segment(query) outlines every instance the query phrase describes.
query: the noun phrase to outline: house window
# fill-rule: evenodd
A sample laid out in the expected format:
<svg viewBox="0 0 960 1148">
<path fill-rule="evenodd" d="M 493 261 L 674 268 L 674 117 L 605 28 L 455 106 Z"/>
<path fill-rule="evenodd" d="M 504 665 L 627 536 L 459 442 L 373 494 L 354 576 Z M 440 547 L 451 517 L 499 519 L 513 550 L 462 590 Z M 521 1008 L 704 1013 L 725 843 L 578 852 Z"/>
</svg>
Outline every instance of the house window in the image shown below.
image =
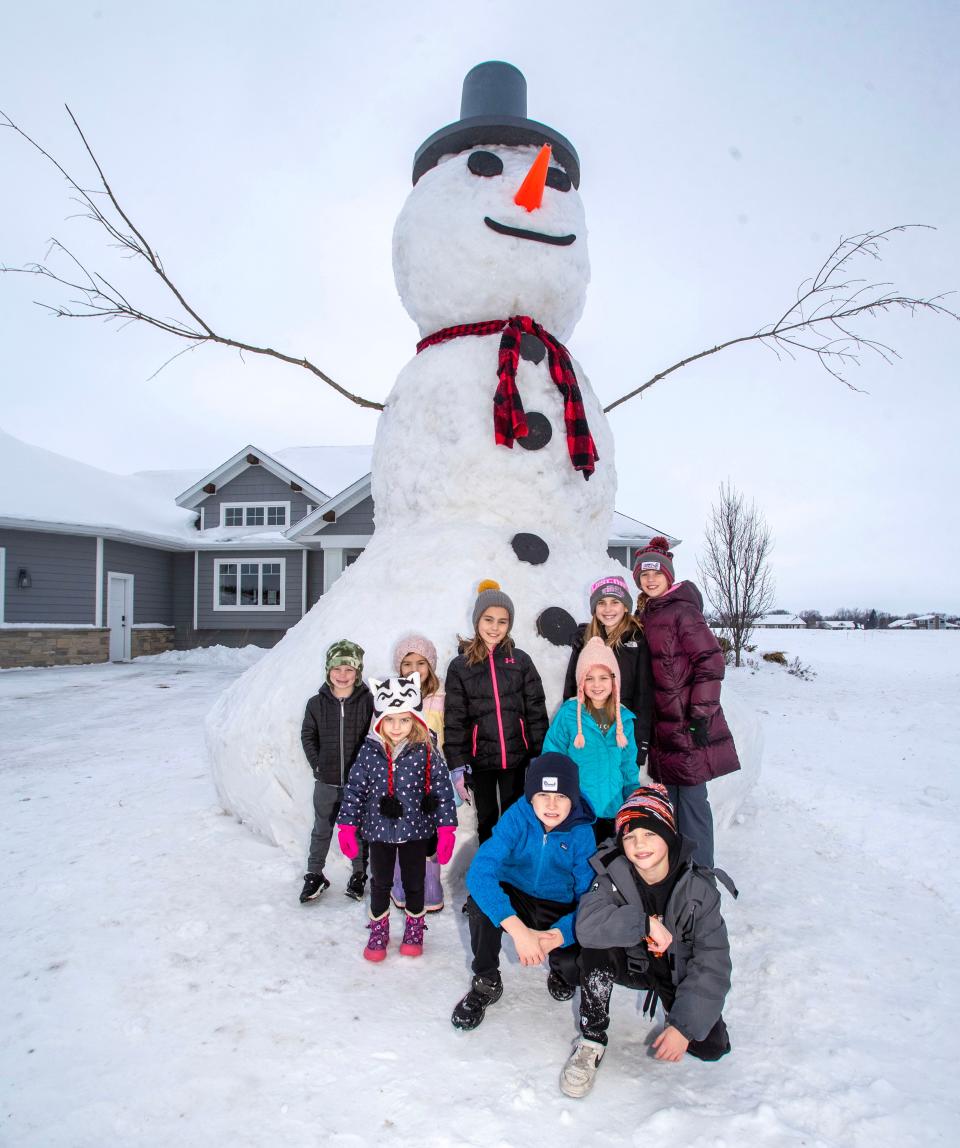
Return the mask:
<svg viewBox="0 0 960 1148">
<path fill-rule="evenodd" d="M 223 504 L 223 523 L 225 527 L 284 527 L 289 524 L 290 514 L 290 503 L 241 503 L 241 504 Z"/>
<path fill-rule="evenodd" d="M 285 559 L 235 561 L 215 560 L 214 597 L 214 610 L 241 610 L 284 609 L 284 587 Z"/>
</svg>

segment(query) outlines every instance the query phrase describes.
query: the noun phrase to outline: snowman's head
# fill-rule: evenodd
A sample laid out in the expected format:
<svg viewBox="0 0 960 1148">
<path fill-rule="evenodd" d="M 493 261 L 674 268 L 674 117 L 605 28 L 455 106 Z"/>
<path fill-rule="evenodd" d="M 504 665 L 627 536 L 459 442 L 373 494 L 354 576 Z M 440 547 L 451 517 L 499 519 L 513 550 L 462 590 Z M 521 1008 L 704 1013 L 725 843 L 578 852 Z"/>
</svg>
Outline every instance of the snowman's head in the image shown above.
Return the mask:
<svg viewBox="0 0 960 1148">
<path fill-rule="evenodd" d="M 565 169 L 551 160 L 544 179 L 532 181 L 542 187 L 542 197 L 521 196 L 526 206 L 515 201 L 541 150 L 536 146 L 478 146 L 445 158 L 420 177 L 398 217 L 393 236 L 394 275 L 401 300 L 423 335 L 457 324 L 528 314 L 563 342 L 569 338 L 583 309 L 590 275 L 583 204 Z"/>
</svg>

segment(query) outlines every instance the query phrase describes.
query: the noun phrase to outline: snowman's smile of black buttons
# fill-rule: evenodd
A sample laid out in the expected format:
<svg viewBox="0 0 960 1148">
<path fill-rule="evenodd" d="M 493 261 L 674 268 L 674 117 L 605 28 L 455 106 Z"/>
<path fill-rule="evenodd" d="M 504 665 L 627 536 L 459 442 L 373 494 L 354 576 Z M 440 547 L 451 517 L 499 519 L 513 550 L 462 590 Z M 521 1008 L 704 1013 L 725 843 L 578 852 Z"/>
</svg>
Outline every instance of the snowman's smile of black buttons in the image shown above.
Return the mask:
<svg viewBox="0 0 960 1148">
<path fill-rule="evenodd" d="M 560 246 L 568 246 L 575 242 L 576 234 L 557 236 L 530 229 L 513 227 L 488 217 L 484 217 L 484 224 L 499 234 Z M 471 153 L 467 161 L 467 167 L 473 175 L 483 178 L 492 178 L 503 174 L 503 164 L 501 158 L 492 152 L 480 150 Z M 568 174 L 560 168 L 553 167 L 547 171 L 546 185 L 558 191 L 565 192 L 569 191 L 572 185 Z"/>
</svg>

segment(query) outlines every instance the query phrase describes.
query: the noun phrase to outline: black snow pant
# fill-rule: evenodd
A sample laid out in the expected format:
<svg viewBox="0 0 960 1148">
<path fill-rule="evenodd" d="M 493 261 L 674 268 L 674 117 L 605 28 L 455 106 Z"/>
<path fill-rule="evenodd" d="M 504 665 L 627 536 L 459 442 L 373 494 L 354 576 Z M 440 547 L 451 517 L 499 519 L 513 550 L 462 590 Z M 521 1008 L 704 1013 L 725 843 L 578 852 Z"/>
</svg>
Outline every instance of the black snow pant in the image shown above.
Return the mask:
<svg viewBox="0 0 960 1148">
<path fill-rule="evenodd" d="M 370 915 L 375 918 L 382 916 L 390 907 L 390 894 L 393 883 L 395 862 L 398 858 L 406 900 L 406 913 L 411 916 L 420 916 L 424 909 L 425 860 L 436 850 L 436 838 L 416 840 L 398 844 L 375 841 L 369 843 L 369 855 L 371 876 Z"/>
<path fill-rule="evenodd" d="M 325 865 L 342 799 L 342 788 L 317 779 L 315 783 L 313 799 L 315 816 L 306 871 L 321 874 Z M 367 870 L 368 854 L 368 844 L 358 836 L 361 846 L 360 854 L 351 862 L 353 872 L 365 874 Z"/>
<path fill-rule="evenodd" d="M 503 930 L 501 926 L 493 924 L 470 896 L 466 905 L 473 956 L 472 971 L 481 976 L 491 976 L 498 973 Z M 560 903 L 534 897 L 507 883 L 501 882 L 501 887 L 507 895 L 516 914 L 525 925 L 535 930 L 548 930 L 560 919 L 574 910 L 576 902 Z M 578 963 L 579 945 L 575 944 L 551 950 L 547 958 L 550 969 L 569 985 L 576 986 L 580 976 Z"/>
<path fill-rule="evenodd" d="M 629 969 L 626 951 L 622 949 L 597 950 L 584 948 L 580 952 L 581 974 L 580 1029 L 584 1038 L 606 1045 L 609 1022 L 609 1008 L 613 985 L 618 984 L 637 991 L 652 991 L 660 998 L 667 1015 L 675 999 L 675 988 L 653 983 L 646 974 Z M 690 1041 L 687 1052 L 696 1058 L 707 1061 L 716 1061 L 731 1050 L 727 1029 L 721 1015 L 703 1040 Z M 652 1000 L 651 1017 L 656 1004 Z"/>
<path fill-rule="evenodd" d="M 525 768 L 512 768 L 514 769 L 472 771 L 470 778 L 470 784 L 473 791 L 478 827 L 478 839 L 481 844 L 491 837 L 493 829 L 501 814 L 524 793 Z"/>
</svg>

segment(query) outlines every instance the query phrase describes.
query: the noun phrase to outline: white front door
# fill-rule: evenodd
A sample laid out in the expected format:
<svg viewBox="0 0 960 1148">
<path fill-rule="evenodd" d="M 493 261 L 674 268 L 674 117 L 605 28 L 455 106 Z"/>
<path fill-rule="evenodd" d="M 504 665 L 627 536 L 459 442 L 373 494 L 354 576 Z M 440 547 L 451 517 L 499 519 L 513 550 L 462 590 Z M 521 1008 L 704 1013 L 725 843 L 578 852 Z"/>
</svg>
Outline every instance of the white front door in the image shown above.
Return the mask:
<svg viewBox="0 0 960 1148">
<path fill-rule="evenodd" d="M 131 636 L 133 621 L 133 606 L 134 576 L 129 574 L 117 574 L 110 572 L 108 576 L 108 594 L 107 615 L 109 632 L 109 657 L 112 662 L 130 660 L 131 648 Z"/>
</svg>

